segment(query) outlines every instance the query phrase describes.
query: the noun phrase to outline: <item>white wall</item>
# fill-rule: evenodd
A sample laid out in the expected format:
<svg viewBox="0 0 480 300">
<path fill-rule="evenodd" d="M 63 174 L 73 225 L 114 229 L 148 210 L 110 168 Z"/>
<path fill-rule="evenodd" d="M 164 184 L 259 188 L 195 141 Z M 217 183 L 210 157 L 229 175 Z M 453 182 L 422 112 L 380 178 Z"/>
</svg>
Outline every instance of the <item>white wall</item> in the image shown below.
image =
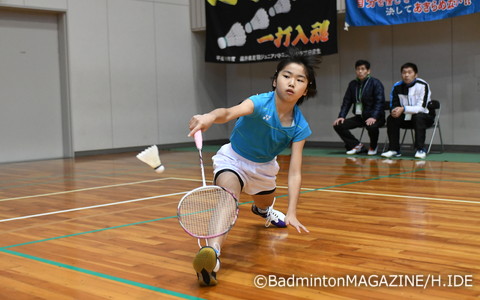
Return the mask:
<svg viewBox="0 0 480 300">
<path fill-rule="evenodd" d="M 449 112 L 447 121 L 451 128 L 452 144 L 480 145 L 480 124 L 478 120 L 480 113 L 480 13 L 473 15 L 457 18 L 452 23 L 452 51 L 454 55 L 452 57 L 452 69 L 451 88 L 452 96 L 445 108 Z"/>
<path fill-rule="evenodd" d="M 156 144 L 169 144 L 192 141 L 187 138 L 188 121 L 192 115 L 212 109 L 219 104 L 224 106 L 225 92 L 225 84 L 224 67 L 206 65 L 203 61 L 203 40 L 190 31 L 188 0 L 163 1 L 117 0 L 68 0 L 68 14 L 71 84 L 71 97 L 73 117 L 74 147 L 76 151 L 118 148 Z M 226 134 L 226 126 L 221 126 L 209 132 L 209 138 L 223 138 Z"/>
<path fill-rule="evenodd" d="M 192 33 L 190 29 L 188 0 L 0 0 L 0 6 L 66 12 L 68 70 L 68 101 L 71 110 L 73 152 L 142 146 L 146 145 L 191 142 L 188 136 L 188 122 L 192 115 L 205 112 L 226 104 L 226 78 L 224 65 L 204 63 L 205 33 Z M 227 135 L 227 126 L 216 126 L 206 134 L 205 139 L 224 139 Z"/>
</svg>

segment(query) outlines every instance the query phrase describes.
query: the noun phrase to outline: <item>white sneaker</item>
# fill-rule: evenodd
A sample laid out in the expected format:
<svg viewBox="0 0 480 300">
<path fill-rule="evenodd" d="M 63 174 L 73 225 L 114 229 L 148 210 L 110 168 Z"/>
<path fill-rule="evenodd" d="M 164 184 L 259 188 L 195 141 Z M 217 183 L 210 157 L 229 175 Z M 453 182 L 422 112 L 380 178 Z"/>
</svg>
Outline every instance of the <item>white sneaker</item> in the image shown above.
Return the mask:
<svg viewBox="0 0 480 300">
<path fill-rule="evenodd" d="M 396 151 L 391 150 L 386 152 L 385 152 L 380 155 L 383 157 L 389 158 L 392 157 L 400 157 L 401 155 L 402 154 Z"/>
<path fill-rule="evenodd" d="M 277 210 L 273 209 L 276 200 L 276 196 L 271 206 L 269 206 L 265 212 L 260 212 L 258 207 L 254 204 L 252 205 L 251 209 L 253 213 L 262 217 L 266 219 L 265 227 L 269 227 L 271 223 L 272 224 L 277 227 L 283 228 L 287 227 L 286 223 L 285 222 L 285 214 Z"/>
<path fill-rule="evenodd" d="M 359 143 L 359 144 L 355 146 L 355 147 L 345 153 L 348 155 L 351 155 L 359 153 L 362 151 L 364 145 L 361 143 Z"/>
<path fill-rule="evenodd" d="M 285 214 L 277 210 L 273 209 L 273 205 L 268 208 L 266 223 L 265 225 L 267 228 L 271 224 L 272 224 L 277 227 L 282 228 L 288 227 L 287 226 L 285 222 Z"/>
<path fill-rule="evenodd" d="M 367 154 L 371 156 L 371 155 L 375 155 L 377 154 L 378 146 L 374 149 L 370 147 Z"/>
<path fill-rule="evenodd" d="M 252 212 L 262 217 L 266 220 L 265 227 L 269 227 L 271 223 L 272 224 L 277 227 L 284 228 L 288 226 L 285 223 L 285 214 L 277 210 L 273 209 L 273 204 L 269 207 L 265 213 L 260 212 L 257 207 L 253 204 L 251 208 Z"/>
<path fill-rule="evenodd" d="M 422 149 L 421 149 L 417 151 L 415 155 L 415 158 L 421 159 L 425 159 L 426 157 L 426 152 Z"/>
</svg>

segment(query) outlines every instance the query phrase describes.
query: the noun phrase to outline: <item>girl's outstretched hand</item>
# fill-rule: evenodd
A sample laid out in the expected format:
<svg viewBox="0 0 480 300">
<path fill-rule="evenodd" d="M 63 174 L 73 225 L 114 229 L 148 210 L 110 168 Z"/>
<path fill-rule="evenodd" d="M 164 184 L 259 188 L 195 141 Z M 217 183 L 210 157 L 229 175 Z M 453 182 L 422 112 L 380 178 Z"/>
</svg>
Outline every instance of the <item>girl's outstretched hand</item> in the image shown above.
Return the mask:
<svg viewBox="0 0 480 300">
<path fill-rule="evenodd" d="M 287 213 L 285 220 L 285 222 L 286 224 L 294 227 L 300 234 L 302 231 L 302 230 L 308 233 L 309 231 L 305 226 L 300 223 L 296 217 L 297 216 L 291 216 Z"/>
</svg>

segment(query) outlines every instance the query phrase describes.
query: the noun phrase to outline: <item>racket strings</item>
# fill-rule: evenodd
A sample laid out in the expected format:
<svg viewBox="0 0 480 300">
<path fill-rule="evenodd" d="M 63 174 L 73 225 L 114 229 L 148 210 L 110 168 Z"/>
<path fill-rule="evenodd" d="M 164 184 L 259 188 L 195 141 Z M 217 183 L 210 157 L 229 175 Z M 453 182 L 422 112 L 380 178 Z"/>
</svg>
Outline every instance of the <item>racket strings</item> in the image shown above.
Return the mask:
<svg viewBox="0 0 480 300">
<path fill-rule="evenodd" d="M 220 235 L 226 232 L 232 227 L 235 222 L 238 208 L 236 201 L 232 195 L 226 191 L 218 187 L 202 187 L 191 192 L 184 197 L 179 208 L 178 218 L 181 224 L 184 229 L 191 234 L 198 237 L 212 237 Z"/>
</svg>

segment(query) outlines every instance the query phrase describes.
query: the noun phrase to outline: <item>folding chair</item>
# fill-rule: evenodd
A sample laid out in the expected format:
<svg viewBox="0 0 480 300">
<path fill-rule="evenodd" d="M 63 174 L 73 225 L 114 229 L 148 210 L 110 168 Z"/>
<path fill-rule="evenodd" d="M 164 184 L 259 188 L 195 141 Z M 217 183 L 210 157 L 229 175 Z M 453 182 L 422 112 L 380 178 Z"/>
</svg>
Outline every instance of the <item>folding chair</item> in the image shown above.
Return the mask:
<svg viewBox="0 0 480 300">
<path fill-rule="evenodd" d="M 430 111 L 435 110 L 435 118 L 433 124 L 426 130 L 430 129 L 434 129 L 433 130 L 427 151 L 427 154 L 430 153 L 431 148 L 438 128 L 438 130 L 440 141 L 441 150 L 436 153 L 443 153 L 444 151 L 444 147 L 442 135 L 441 133 L 440 122 L 439 120 L 441 111 L 441 105 L 439 101 L 437 100 L 431 100 L 427 107 Z M 401 128 L 405 130 L 404 131 L 402 139 L 400 144 L 401 148 L 405 141 L 406 136 L 408 131 L 410 131 L 412 142 L 414 141 L 414 129 L 412 128 Z"/>
</svg>

